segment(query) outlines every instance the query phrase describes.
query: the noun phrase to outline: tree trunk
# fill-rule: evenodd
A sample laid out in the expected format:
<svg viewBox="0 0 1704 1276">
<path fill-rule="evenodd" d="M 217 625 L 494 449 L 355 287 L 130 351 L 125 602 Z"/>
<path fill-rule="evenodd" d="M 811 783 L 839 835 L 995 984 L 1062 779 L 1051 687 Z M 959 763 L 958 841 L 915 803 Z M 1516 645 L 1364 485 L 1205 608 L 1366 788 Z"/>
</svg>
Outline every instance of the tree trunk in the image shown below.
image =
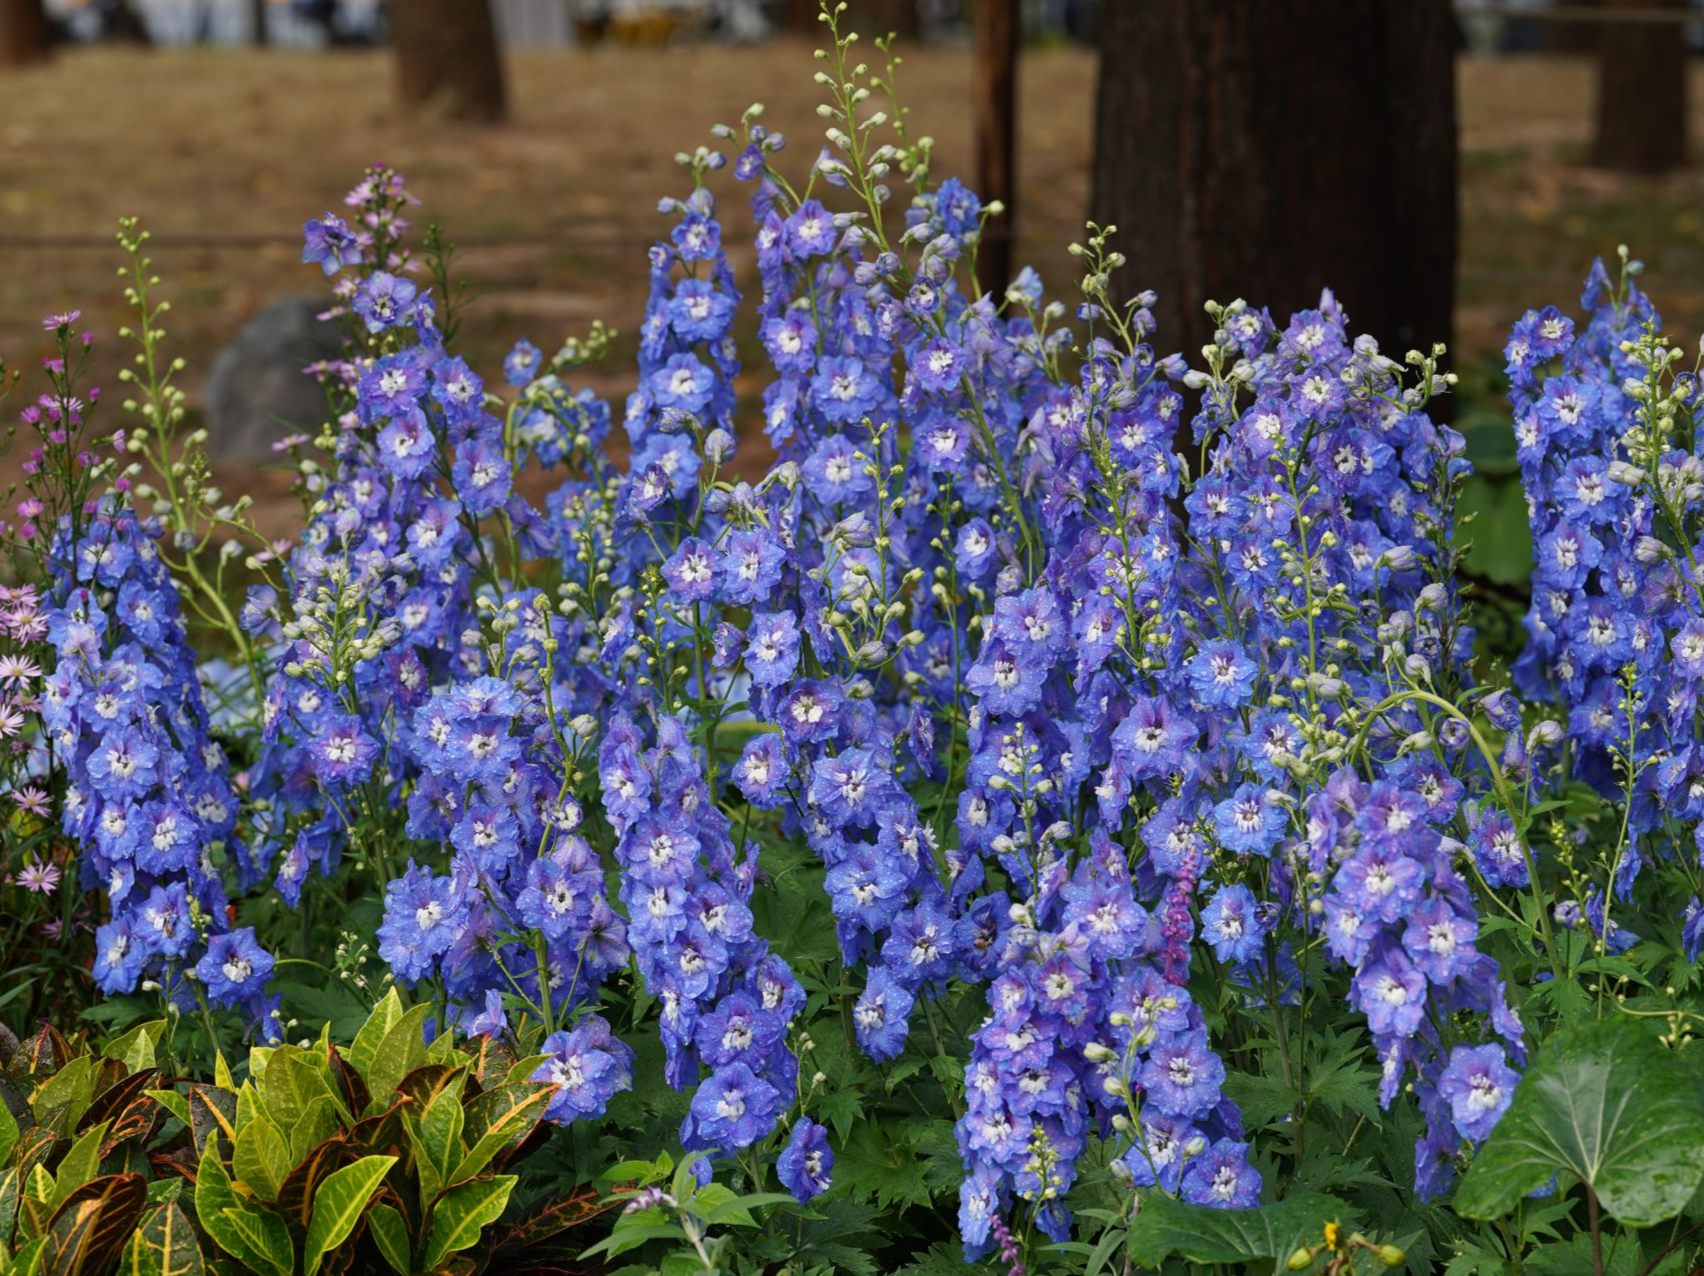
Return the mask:
<svg viewBox="0 0 1704 1276">
<path fill-rule="evenodd" d="M 985 203 L 999 200 L 1005 207 L 1001 214 L 986 219 L 976 261 L 979 285 L 999 299 L 1011 278 L 1015 209 L 1015 183 L 1017 58 L 1020 41 L 1020 0 L 978 0 L 976 7 L 975 117 L 977 161 L 977 193 Z"/>
<path fill-rule="evenodd" d="M 1291 311 L 1317 304 L 1322 287 L 1332 287 L 1358 332 L 1372 333 L 1391 357 L 1450 338 L 1457 222 L 1454 60 L 1458 38 L 1447 0 L 1122 0 L 1103 7 L 1092 203 L 1094 221 L 1119 227 L 1113 243 L 1129 260 L 1117 285 L 1127 296 L 1151 287 L 1159 292 L 1157 351 L 1182 350 L 1193 362 L 1213 332 L 1202 303 L 1240 298 L 1269 308 L 1281 327 Z"/>
<path fill-rule="evenodd" d="M 252 41 L 256 47 L 267 47 L 270 41 L 267 22 L 268 0 L 250 0 L 251 29 Z"/>
<path fill-rule="evenodd" d="M 491 0 L 400 0 L 390 6 L 390 23 L 397 56 L 399 97 L 405 107 L 430 111 L 445 118 L 469 122 L 492 123 L 503 119 L 507 106 L 503 64 L 497 44 Z"/>
<path fill-rule="evenodd" d="M 1678 23 L 1615 20 L 1615 10 L 1664 8 L 1685 12 L 1687 0 L 1602 0 L 1607 19 L 1599 29 L 1596 128 L 1592 157 L 1594 165 L 1623 171 L 1652 174 L 1666 172 L 1686 163 L 1687 49 L 1684 27 Z"/>
<path fill-rule="evenodd" d="M 0 69 L 13 69 L 44 61 L 49 55 L 52 43 L 52 31 L 41 0 L 0 0 Z"/>
</svg>

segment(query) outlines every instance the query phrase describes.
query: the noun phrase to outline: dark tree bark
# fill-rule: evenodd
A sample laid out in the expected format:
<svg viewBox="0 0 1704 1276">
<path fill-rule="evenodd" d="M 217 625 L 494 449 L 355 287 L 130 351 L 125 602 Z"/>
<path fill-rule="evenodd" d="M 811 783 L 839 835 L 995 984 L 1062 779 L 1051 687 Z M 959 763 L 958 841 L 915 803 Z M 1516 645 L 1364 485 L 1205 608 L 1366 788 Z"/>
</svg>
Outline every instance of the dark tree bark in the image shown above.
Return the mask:
<svg viewBox="0 0 1704 1276">
<path fill-rule="evenodd" d="M 1687 50 L 1684 27 L 1677 23 L 1615 20 L 1615 9 L 1668 9 L 1685 12 L 1688 0 L 1601 0 L 1606 19 L 1599 30 L 1596 125 L 1592 159 L 1597 166 L 1652 175 L 1682 166 L 1686 162 Z"/>
<path fill-rule="evenodd" d="M 977 160 L 977 193 L 984 202 L 998 200 L 1005 205 L 1004 213 L 986 220 L 976 262 L 979 282 L 983 289 L 999 297 L 1011 279 L 1015 208 L 1015 185 L 1017 58 L 1020 41 L 1020 0 L 978 0 L 976 11 L 975 113 Z"/>
<path fill-rule="evenodd" d="M 399 99 L 406 108 L 423 109 L 446 118 L 469 122 L 494 123 L 506 114 L 507 98 L 503 64 L 497 42 L 490 0 L 397 0 L 388 11 L 397 58 Z"/>
<path fill-rule="evenodd" d="M 1457 222 L 1454 64 L 1457 31 L 1446 0 L 1121 0 L 1104 6 L 1092 202 L 1094 220 L 1119 227 L 1113 243 L 1129 260 L 1117 285 L 1127 296 L 1148 287 L 1159 292 L 1157 350 L 1181 350 L 1194 361 L 1213 332 L 1202 303 L 1243 298 L 1284 322 L 1292 310 L 1313 306 L 1328 285 L 1349 313 L 1355 332 L 1371 332 L 1391 357 L 1450 338 Z"/>
<path fill-rule="evenodd" d="M 52 44 L 52 30 L 41 0 L 0 0 L 0 69 L 14 69 L 43 61 L 49 56 Z"/>
<path fill-rule="evenodd" d="M 252 41 L 256 47 L 266 47 L 269 43 L 269 34 L 267 22 L 267 15 L 269 0 L 250 0 L 249 6 L 250 10 Z"/>
</svg>

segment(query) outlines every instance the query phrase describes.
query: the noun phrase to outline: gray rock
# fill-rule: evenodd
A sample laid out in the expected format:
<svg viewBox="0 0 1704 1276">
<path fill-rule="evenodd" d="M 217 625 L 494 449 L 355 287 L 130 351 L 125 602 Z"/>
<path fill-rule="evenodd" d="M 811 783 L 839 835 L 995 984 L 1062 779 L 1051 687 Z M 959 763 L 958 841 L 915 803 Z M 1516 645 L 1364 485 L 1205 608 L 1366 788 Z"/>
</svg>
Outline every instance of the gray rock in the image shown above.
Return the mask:
<svg viewBox="0 0 1704 1276">
<path fill-rule="evenodd" d="M 255 463 L 276 459 L 271 444 L 293 432 L 315 433 L 327 412 L 324 390 L 315 378 L 302 374 L 307 365 L 340 356 L 341 346 L 336 324 L 318 318 L 326 303 L 306 296 L 286 298 L 261 310 L 215 358 L 204 392 L 208 455 L 216 462 Z"/>
</svg>

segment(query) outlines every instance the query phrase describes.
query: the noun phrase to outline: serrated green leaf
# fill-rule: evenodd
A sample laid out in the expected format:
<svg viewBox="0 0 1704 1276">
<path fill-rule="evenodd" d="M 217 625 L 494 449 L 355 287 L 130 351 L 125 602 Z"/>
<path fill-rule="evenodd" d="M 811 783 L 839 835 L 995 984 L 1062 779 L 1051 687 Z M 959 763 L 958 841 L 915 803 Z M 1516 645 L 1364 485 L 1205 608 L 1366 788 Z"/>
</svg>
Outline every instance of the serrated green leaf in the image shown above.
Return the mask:
<svg viewBox="0 0 1704 1276">
<path fill-rule="evenodd" d="M 463 1183 L 444 1193 L 434 1207 L 422 1265 L 428 1271 L 436 1270 L 447 1255 L 466 1249 L 477 1243 L 484 1228 L 501 1217 L 518 1176 L 500 1175 Z"/>
<path fill-rule="evenodd" d="M 1677 1216 L 1704 1179 L 1704 1077 L 1696 1059 L 1686 1060 L 1660 1044 L 1649 1030 L 1633 1019 L 1615 1017 L 1562 1031 L 1546 1042 L 1516 1088 L 1511 1105 L 1476 1156 L 1454 1199 L 1456 1211 L 1468 1218 L 1491 1219 L 1509 1213 L 1524 1196 L 1559 1172 L 1570 1174 L 1594 1190 L 1605 1212 L 1630 1227 L 1652 1226 Z"/>
<path fill-rule="evenodd" d="M 412 1265 L 407 1226 L 398 1210 L 387 1204 L 381 1202 L 372 1206 L 367 1215 L 368 1229 L 381 1255 L 392 1268 L 403 1276 L 410 1276 Z"/>
<path fill-rule="evenodd" d="M 1140 1267 L 1155 1268 L 1174 1256 L 1192 1264 L 1241 1263 L 1264 1259 L 1284 1260 L 1301 1245 L 1320 1241 L 1327 1221 L 1349 1226 L 1355 1215 L 1343 1202 L 1325 1195 L 1300 1195 L 1254 1209 L 1220 1209 L 1188 1204 L 1156 1191 L 1142 1195 L 1140 1210 L 1129 1226 L 1127 1252 L 1129 1259 Z"/>
<path fill-rule="evenodd" d="M 237 1180 L 250 1188 L 262 1199 L 269 1202 L 277 1199 L 279 1187 L 292 1166 L 289 1147 L 283 1134 L 268 1116 L 260 1114 L 239 1129 L 232 1165 Z"/>
<path fill-rule="evenodd" d="M 140 1227 L 127 1246 L 120 1262 L 119 1276 L 205 1276 L 205 1262 L 189 1218 L 174 1201 L 155 1207 L 144 1219 Z"/>
<path fill-rule="evenodd" d="M 315 1276 L 326 1253 L 344 1241 L 354 1230 L 386 1174 L 398 1158 L 391 1156 L 367 1156 L 327 1176 L 314 1193 L 312 1213 L 303 1254 L 303 1276 Z"/>
</svg>

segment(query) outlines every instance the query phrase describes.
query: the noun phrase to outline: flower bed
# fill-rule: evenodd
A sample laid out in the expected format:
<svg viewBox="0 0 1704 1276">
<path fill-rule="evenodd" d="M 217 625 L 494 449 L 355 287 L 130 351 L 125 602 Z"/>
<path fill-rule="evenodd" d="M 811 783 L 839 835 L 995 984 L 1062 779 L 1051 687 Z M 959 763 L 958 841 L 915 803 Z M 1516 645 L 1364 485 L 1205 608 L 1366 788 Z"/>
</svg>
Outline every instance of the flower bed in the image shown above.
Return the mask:
<svg viewBox="0 0 1704 1276">
<path fill-rule="evenodd" d="M 550 355 L 523 341 L 489 386 L 454 351 L 467 311 L 443 235 L 414 236 L 402 177 L 380 167 L 304 234 L 347 336 L 317 437 L 287 441 L 305 517 L 299 538 L 265 545 L 209 481 L 174 375 L 143 231 L 123 224 L 138 357 L 118 426 L 81 382 L 77 315 L 48 320 L 61 350 L 24 418 L 34 451 L 7 541 L 22 575 L 0 602 L 0 729 L 28 741 L 7 758 L 19 922 L 68 934 L 91 908 L 98 1049 L 48 1030 L 8 1047 L 0 1239 L 23 1272 L 169 1260 L 174 1248 L 261 1272 L 530 1270 L 560 1252 L 614 1270 L 1095 1271 L 1183 1262 L 1358 1268 L 1681 1270 L 1694 1259 L 1704 1128 L 1696 1046 L 1700 776 L 1696 692 L 1704 667 L 1695 376 L 1659 335 L 1632 262 L 1592 273 L 1580 327 L 1553 308 L 1524 316 L 1508 344 L 1512 415 L 1537 551 L 1526 650 L 1509 677 L 1476 654 L 1458 498 L 1471 466 L 1434 402 L 1451 384 L 1438 348 L 1391 358 L 1331 298 L 1283 321 L 1242 302 L 1212 307 L 1218 337 L 1198 358 L 1164 357 L 1143 297 L 1115 299 L 1113 233 L 1091 226 L 1078 298 L 1052 301 L 1028 270 L 997 298 L 974 282 L 986 206 L 954 179 L 938 182 L 892 86 L 833 25 L 822 68 L 828 146 L 791 174 L 757 109 L 682 161 L 684 194 L 663 201 L 632 395 L 617 408 L 573 387 L 574 371 L 608 352 L 601 326 Z M 749 188 L 759 230 L 749 299 L 728 262 L 713 195 L 724 167 Z M 730 476 L 748 414 L 779 458 L 756 483 Z M 764 384 L 756 413 L 739 396 L 752 309 Z M 619 465 L 607 446 L 618 413 L 630 447 Z"/>
</svg>

